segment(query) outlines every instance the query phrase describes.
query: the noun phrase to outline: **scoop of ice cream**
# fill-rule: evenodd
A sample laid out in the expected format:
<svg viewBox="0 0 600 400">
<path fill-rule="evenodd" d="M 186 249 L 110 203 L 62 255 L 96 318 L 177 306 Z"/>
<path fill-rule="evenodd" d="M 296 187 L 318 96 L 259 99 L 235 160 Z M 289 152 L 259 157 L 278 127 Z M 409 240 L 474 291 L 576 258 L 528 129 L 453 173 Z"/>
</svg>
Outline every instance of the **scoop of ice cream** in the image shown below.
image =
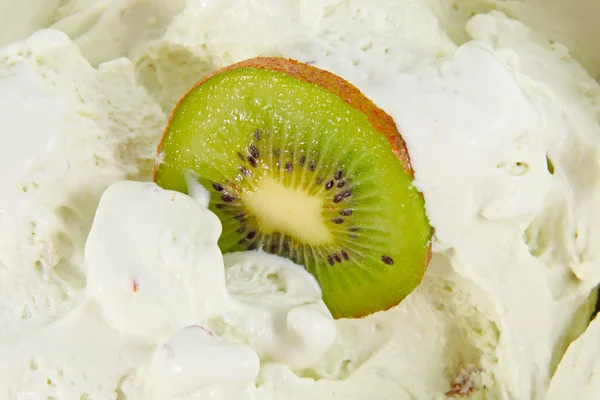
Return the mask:
<svg viewBox="0 0 600 400">
<path fill-rule="evenodd" d="M 127 59 L 114 60 L 93 68 L 64 33 L 52 30 L 41 30 L 24 41 L 0 49 L 0 235 L 0 276 L 8 278 L 0 280 L 0 341 L 21 336 L 32 328 L 60 318 L 79 304 L 86 282 L 83 258 L 83 248 L 100 197 L 107 186 L 119 179 L 150 180 L 156 146 L 165 122 L 165 116 L 145 91 L 135 84 L 133 64 Z"/>
<path fill-rule="evenodd" d="M 86 245 L 85 252 L 89 291 L 105 310 L 108 320 L 122 332 L 141 336 L 151 340 L 161 340 L 171 333 L 185 326 L 193 324 L 225 307 L 229 300 L 225 285 L 222 256 L 217 243 L 221 230 L 221 224 L 215 214 L 200 206 L 189 196 L 176 192 L 162 190 L 152 183 L 119 182 L 108 188 L 101 199 Z"/>
<path fill-rule="evenodd" d="M 265 361 L 256 383 L 256 397 L 293 399 L 440 398 L 449 395 L 488 398 L 544 396 L 552 371 L 559 365 L 547 396 L 552 399 L 597 397 L 597 321 L 572 345 L 559 366 L 566 345 L 584 331 L 589 314 L 588 294 L 598 282 L 599 238 L 598 103 L 600 88 L 560 43 L 552 43 L 520 22 L 497 13 L 472 16 L 491 2 L 467 1 L 411 0 L 291 1 L 208 1 L 162 2 L 156 0 L 60 1 L 56 26 L 73 36 L 93 63 L 129 51 L 136 62 L 121 58 L 93 68 L 64 34 L 43 30 L 25 42 L 0 50 L 0 166 L 1 238 L 0 248 L 0 397 L 109 398 L 119 392 L 130 398 L 149 399 L 147 366 L 156 349 L 115 329 L 87 311 L 80 325 L 64 314 L 81 300 L 86 281 L 82 249 L 100 195 L 110 183 L 123 179 L 151 180 L 150 167 L 165 118 L 150 96 L 166 110 L 202 75 L 232 61 L 258 55 L 282 55 L 312 62 L 346 78 L 393 116 L 409 147 L 417 180 L 438 233 L 434 258 L 421 286 L 401 306 L 368 318 L 335 322 L 339 330 L 333 348 L 308 370 L 292 372 L 281 349 L 301 353 L 287 341 L 288 323 L 301 295 L 281 309 L 269 303 L 267 296 L 286 286 L 260 276 L 256 297 L 232 286 L 249 281 L 228 271 L 226 281 L 232 293 L 228 308 L 205 321 L 220 338 L 251 343 Z M 56 1 L 27 0 L 18 3 L 3 0 L 15 9 L 0 15 L 0 35 L 31 31 L 55 11 Z M 141 324 L 175 329 L 151 344 L 162 345 L 188 324 L 158 312 L 158 323 L 143 320 L 153 315 L 144 311 Z M 505 10 L 531 6 L 531 20 L 543 21 L 541 2 L 501 2 Z M 226 383 L 171 398 L 212 398 L 228 389 Z M 122 298 L 134 283 L 112 271 L 116 281 L 124 283 Z M 466 45 L 455 55 L 456 45 L 474 39 L 488 43 Z M 181 5 L 187 11 L 176 17 L 169 13 Z M 590 6 L 575 11 L 593 18 Z M 566 24 L 546 26 L 552 32 L 565 28 Z M 551 10 L 559 16 L 570 2 Z M 113 225 L 125 215 L 112 211 Z M 119 313 L 111 303 L 103 312 Z M 152 298 L 138 304 L 155 307 Z M 152 11 L 165 10 L 154 21 Z M 434 268 L 442 261 L 446 274 Z M 36 158 L 21 172 L 31 155 Z M 240 398 L 237 391 L 225 399 Z"/>
</svg>

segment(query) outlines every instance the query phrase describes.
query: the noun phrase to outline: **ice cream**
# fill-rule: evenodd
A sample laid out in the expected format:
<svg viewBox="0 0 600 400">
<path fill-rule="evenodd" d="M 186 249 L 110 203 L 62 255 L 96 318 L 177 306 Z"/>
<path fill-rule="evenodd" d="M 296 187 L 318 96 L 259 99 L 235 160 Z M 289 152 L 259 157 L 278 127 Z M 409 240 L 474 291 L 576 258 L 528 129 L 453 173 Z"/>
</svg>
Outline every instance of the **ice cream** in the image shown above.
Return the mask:
<svg viewBox="0 0 600 400">
<path fill-rule="evenodd" d="M 0 178 L 0 398 L 291 399 L 411 399 L 466 398 L 481 399 L 595 399 L 598 395 L 597 319 L 587 327 L 600 277 L 600 212 L 595 209 L 599 194 L 600 87 L 562 45 L 483 3 L 402 1 L 316 1 L 166 2 L 124 1 L 47 3 L 22 26 L 24 35 L 52 24 L 53 30 L 43 30 L 0 50 L 0 136 L 3 140 Z M 320 299 L 319 288 L 309 274 L 289 261 L 259 253 L 221 255 L 216 242 L 221 231 L 218 219 L 205 208 L 205 193 L 198 187 L 189 196 L 163 190 L 149 182 L 155 149 L 171 107 L 192 83 L 214 69 L 255 55 L 281 55 L 316 64 L 349 80 L 394 118 L 408 145 L 418 187 L 425 196 L 428 215 L 436 231 L 433 259 L 420 287 L 396 308 L 358 320 L 332 320 Z M 523 6 L 499 4 L 501 11 L 528 19 Z M 593 55 L 581 59 L 593 74 Z M 3 32 L 2 43 L 16 39 Z"/>
</svg>

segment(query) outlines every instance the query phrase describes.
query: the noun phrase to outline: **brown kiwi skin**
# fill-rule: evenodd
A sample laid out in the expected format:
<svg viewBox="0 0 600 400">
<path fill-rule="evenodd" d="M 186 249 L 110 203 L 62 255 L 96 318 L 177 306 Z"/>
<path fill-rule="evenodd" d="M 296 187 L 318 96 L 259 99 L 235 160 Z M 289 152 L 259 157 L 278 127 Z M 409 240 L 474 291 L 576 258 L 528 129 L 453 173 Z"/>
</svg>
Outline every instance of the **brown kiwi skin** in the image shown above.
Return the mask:
<svg viewBox="0 0 600 400">
<path fill-rule="evenodd" d="M 305 82 L 317 85 L 339 97 L 343 101 L 353 108 L 363 113 L 376 130 L 386 137 L 390 145 L 390 149 L 402 163 L 405 172 L 414 179 L 414 172 L 411 166 L 409 153 L 406 144 L 397 128 L 393 118 L 367 98 L 359 89 L 344 79 L 330 72 L 293 59 L 278 57 L 255 57 L 219 69 L 205 76 L 191 87 L 180 99 L 172 111 L 157 150 L 157 161 L 162 150 L 163 144 L 175 113 L 184 99 L 195 89 L 217 75 L 225 72 L 241 68 L 253 68 L 270 70 L 280 72 Z M 432 241 L 430 241 L 427 255 L 424 261 L 423 275 L 431 259 L 432 255 L 431 249 Z M 154 168 L 154 180 L 155 182 L 159 164 L 156 161 Z M 396 302 L 381 310 L 385 311 L 395 306 L 400 302 Z M 361 318 L 371 314 L 356 315 L 354 318 Z"/>
</svg>

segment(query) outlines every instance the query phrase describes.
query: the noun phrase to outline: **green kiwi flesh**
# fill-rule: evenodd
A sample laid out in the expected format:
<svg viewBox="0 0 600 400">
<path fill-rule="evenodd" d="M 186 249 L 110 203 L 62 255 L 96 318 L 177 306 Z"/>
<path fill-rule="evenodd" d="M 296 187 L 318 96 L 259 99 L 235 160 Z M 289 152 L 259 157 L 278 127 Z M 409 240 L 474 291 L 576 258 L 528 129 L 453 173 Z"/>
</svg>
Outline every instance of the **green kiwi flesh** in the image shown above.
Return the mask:
<svg viewBox="0 0 600 400">
<path fill-rule="evenodd" d="M 290 60 L 262 58 L 228 67 L 202 80 L 184 96 L 174 110 L 158 151 L 154 180 L 164 188 L 187 193 L 189 179 L 195 179 L 211 191 L 210 208 L 224 224 L 219 246 L 224 253 L 256 249 L 286 257 L 303 266 L 316 278 L 322 289 L 324 301 L 335 318 L 359 317 L 390 308 L 400 302 L 419 284 L 430 257 L 430 242 L 432 231 L 426 216 L 423 197 L 413 185 L 413 176 L 403 142 L 391 119 L 378 126 L 382 119 L 374 114 L 381 112 L 353 86 L 328 72 Z M 355 99 L 344 98 L 338 89 L 340 80 Z"/>
</svg>

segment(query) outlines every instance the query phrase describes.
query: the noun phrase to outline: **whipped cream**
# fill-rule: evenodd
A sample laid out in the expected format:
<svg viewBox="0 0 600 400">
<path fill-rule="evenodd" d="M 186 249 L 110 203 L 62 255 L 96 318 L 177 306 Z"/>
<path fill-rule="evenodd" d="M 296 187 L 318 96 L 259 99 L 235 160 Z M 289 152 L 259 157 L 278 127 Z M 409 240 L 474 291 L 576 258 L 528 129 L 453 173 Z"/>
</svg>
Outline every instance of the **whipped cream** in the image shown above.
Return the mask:
<svg viewBox="0 0 600 400">
<path fill-rule="evenodd" d="M 600 275 L 599 187 L 600 87 L 560 43 L 552 43 L 520 22 L 495 11 L 480 15 L 476 3 L 457 2 L 456 9 L 443 1 L 226 1 L 110 1 L 97 3 L 83 0 L 63 2 L 53 13 L 54 30 L 45 30 L 0 51 L 0 136 L 7 145 L 1 149 L 0 210 L 0 398 L 89 398 L 208 399 L 365 399 L 437 399 L 461 397 L 477 399 L 595 399 L 598 395 L 597 319 L 587 327 Z M 207 208 L 207 192 L 200 186 L 190 186 L 189 195 L 166 191 L 149 182 L 156 145 L 175 101 L 200 77 L 218 67 L 255 55 L 280 55 L 311 63 L 348 79 L 394 118 L 409 148 L 417 185 L 425 197 L 428 215 L 436 231 L 432 260 L 420 286 L 396 308 L 358 320 L 331 320 L 315 280 L 300 266 L 260 251 L 221 255 L 217 245 L 221 223 Z"/>
<path fill-rule="evenodd" d="M 108 321 L 121 332 L 137 336 L 150 342 L 157 342 L 165 339 L 174 332 L 186 326 L 204 322 L 198 316 L 208 318 L 230 300 L 226 290 L 223 260 L 217 242 L 221 232 L 221 225 L 215 214 L 200 206 L 191 198 L 180 193 L 164 191 L 152 183 L 135 183 L 123 181 L 114 184 L 107 189 L 101 199 L 85 248 L 85 258 L 88 281 L 87 290 L 105 311 Z"/>
<path fill-rule="evenodd" d="M 259 371 L 259 361 L 282 363 L 293 369 L 305 368 L 319 360 L 332 345 L 337 331 L 332 318 L 321 298 L 321 292 L 316 280 L 301 267 L 287 260 L 260 252 L 228 254 L 224 260 L 217 244 L 221 231 L 221 222 L 207 207 L 206 191 L 197 186 L 192 192 L 199 196 L 197 200 L 182 193 L 163 190 L 153 183 L 121 181 L 111 185 L 102 196 L 85 246 L 85 257 L 88 282 L 86 294 L 102 308 L 107 323 L 123 334 L 138 338 L 140 342 L 159 346 L 151 361 L 147 385 L 156 396 L 176 396 L 215 385 L 238 386 L 243 390 L 253 383 Z"/>
</svg>

